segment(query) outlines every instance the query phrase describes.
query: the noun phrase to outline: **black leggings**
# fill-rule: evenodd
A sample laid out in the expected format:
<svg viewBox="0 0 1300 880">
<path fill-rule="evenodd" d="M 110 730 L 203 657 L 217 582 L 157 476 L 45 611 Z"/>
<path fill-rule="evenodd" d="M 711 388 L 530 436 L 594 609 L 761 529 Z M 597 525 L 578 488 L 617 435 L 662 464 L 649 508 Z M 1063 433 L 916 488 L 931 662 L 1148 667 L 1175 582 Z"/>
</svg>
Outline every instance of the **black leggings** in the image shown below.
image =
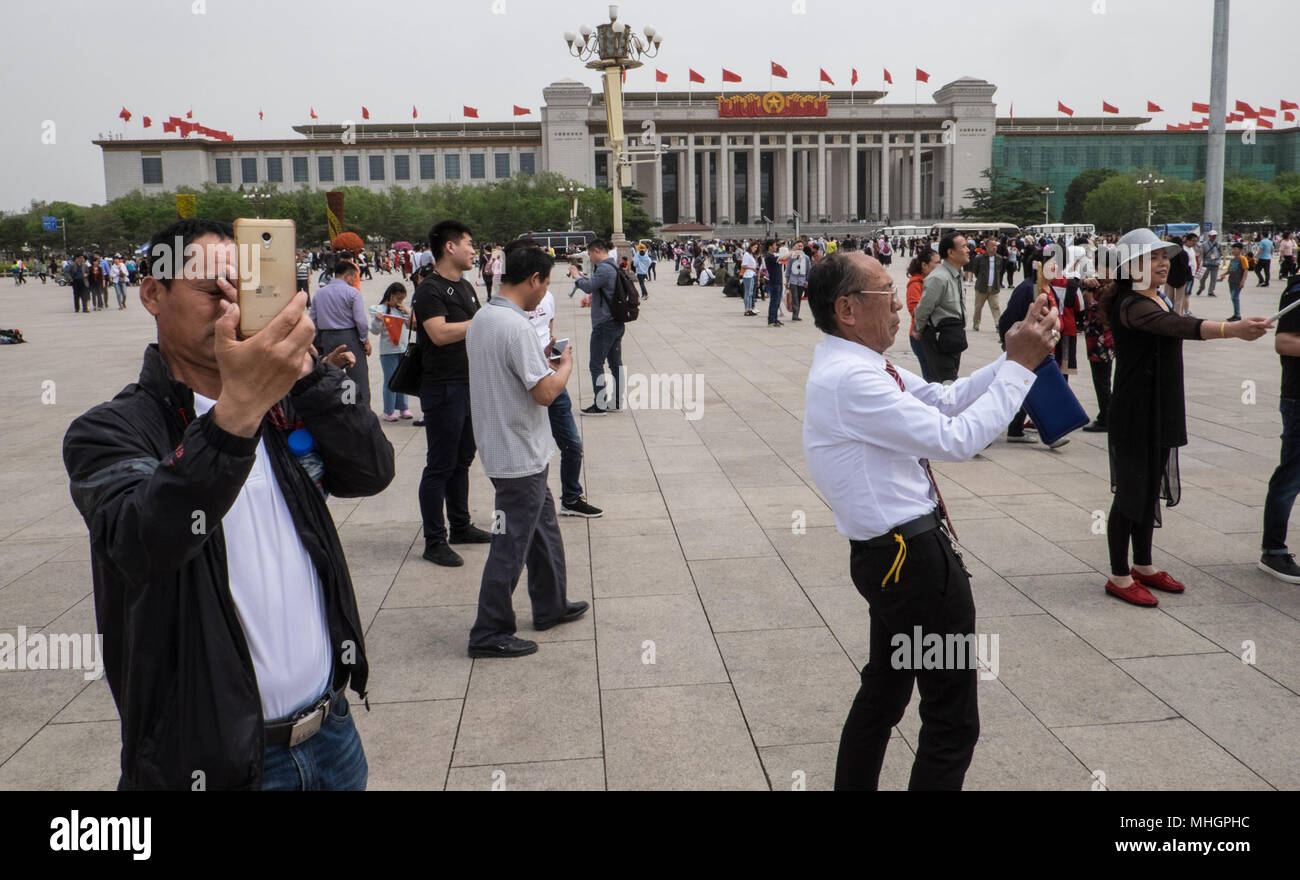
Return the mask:
<svg viewBox="0 0 1300 880">
<path fill-rule="evenodd" d="M 1120 513 L 1116 502 L 1112 506 L 1107 522 L 1107 534 L 1112 576 L 1124 576 L 1130 573 L 1128 561 L 1128 550 L 1131 541 L 1134 565 L 1151 565 L 1155 512 L 1154 504 L 1148 515 L 1140 522 L 1136 522 Z"/>
</svg>

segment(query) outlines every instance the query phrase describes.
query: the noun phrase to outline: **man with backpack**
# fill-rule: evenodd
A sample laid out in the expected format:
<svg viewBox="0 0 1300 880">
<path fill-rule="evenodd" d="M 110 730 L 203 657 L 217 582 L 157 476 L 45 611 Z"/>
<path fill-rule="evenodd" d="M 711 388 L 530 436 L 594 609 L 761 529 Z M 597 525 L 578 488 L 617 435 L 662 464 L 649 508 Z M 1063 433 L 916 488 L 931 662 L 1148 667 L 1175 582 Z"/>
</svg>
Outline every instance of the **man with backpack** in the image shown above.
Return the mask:
<svg viewBox="0 0 1300 880">
<path fill-rule="evenodd" d="M 580 411 L 583 416 L 596 416 L 620 409 L 622 364 L 621 345 L 626 323 L 636 320 L 640 298 L 634 282 L 627 273 L 621 271 L 606 242 L 594 239 L 587 247 L 588 256 L 594 268 L 592 276 L 583 276 L 576 266 L 570 265 L 569 272 L 577 287 L 588 295 L 584 305 L 590 302 L 592 323 L 589 364 L 596 401 Z M 606 390 L 605 367 L 607 361 L 613 377 L 613 391 Z"/>
</svg>

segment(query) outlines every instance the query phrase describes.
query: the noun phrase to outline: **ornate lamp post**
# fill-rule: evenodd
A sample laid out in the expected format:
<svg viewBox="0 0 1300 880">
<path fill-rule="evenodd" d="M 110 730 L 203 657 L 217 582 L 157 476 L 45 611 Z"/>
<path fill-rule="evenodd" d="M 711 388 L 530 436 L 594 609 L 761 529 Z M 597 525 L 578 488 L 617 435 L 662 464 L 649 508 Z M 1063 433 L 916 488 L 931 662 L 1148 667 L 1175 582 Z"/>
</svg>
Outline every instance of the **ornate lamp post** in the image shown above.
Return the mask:
<svg viewBox="0 0 1300 880">
<path fill-rule="evenodd" d="M 1044 187 L 1040 192 L 1044 197 L 1045 201 L 1044 208 L 1044 225 L 1050 224 L 1050 196 L 1056 192 L 1049 187 Z"/>
<path fill-rule="evenodd" d="M 569 196 L 570 204 L 569 231 L 576 231 L 578 219 L 577 215 L 578 201 L 578 194 L 584 192 L 585 188 L 576 186 L 576 184 L 570 182 L 567 187 L 559 187 L 558 192 Z"/>
<path fill-rule="evenodd" d="M 1150 228 L 1153 214 L 1153 192 L 1156 187 L 1163 184 L 1165 180 L 1156 178 L 1152 174 L 1148 174 L 1145 179 L 1137 181 L 1138 185 L 1145 188 L 1147 192 L 1147 212 L 1146 226 Z"/>
<path fill-rule="evenodd" d="M 613 246 L 626 254 L 630 245 L 624 234 L 621 189 L 631 184 L 630 164 L 625 162 L 622 86 L 622 76 L 624 71 L 642 66 L 642 58 L 657 57 L 662 38 L 651 26 L 644 29 L 644 39 L 633 32 L 631 27 L 618 21 L 618 5 L 609 5 L 609 21 L 594 28 L 583 24 L 578 33 L 566 32 L 565 39 L 571 55 L 585 62 L 588 68 L 602 72 L 603 86 L 609 139 L 612 151 L 613 167 L 609 176 L 613 194 Z"/>
</svg>

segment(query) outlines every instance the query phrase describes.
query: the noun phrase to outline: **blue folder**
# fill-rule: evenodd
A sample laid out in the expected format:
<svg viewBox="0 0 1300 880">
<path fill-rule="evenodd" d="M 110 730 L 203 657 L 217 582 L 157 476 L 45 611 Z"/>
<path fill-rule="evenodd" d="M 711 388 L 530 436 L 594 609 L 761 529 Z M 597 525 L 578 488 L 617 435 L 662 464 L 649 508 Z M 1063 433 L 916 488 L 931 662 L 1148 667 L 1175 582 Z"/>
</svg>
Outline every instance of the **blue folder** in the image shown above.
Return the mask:
<svg viewBox="0 0 1300 880">
<path fill-rule="evenodd" d="M 1090 419 L 1070 388 L 1053 357 L 1049 356 L 1035 371 L 1037 377 L 1024 402 L 1023 407 L 1038 429 L 1040 439 L 1047 444 L 1051 444 L 1068 434 L 1088 424 Z"/>
</svg>

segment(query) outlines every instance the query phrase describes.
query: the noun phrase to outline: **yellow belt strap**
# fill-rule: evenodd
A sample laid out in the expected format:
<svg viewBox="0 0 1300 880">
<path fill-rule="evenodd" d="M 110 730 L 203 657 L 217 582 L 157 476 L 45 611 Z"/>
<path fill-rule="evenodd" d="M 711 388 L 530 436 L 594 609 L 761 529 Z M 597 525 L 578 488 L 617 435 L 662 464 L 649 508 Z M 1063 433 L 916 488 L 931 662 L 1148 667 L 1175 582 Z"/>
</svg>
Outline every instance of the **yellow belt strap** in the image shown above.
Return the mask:
<svg viewBox="0 0 1300 880">
<path fill-rule="evenodd" d="M 894 538 L 898 546 L 898 552 L 893 564 L 882 581 L 881 586 L 883 587 L 889 580 L 892 574 L 895 583 L 899 582 L 902 567 L 907 555 L 907 546 L 901 534 L 894 532 Z"/>
</svg>

